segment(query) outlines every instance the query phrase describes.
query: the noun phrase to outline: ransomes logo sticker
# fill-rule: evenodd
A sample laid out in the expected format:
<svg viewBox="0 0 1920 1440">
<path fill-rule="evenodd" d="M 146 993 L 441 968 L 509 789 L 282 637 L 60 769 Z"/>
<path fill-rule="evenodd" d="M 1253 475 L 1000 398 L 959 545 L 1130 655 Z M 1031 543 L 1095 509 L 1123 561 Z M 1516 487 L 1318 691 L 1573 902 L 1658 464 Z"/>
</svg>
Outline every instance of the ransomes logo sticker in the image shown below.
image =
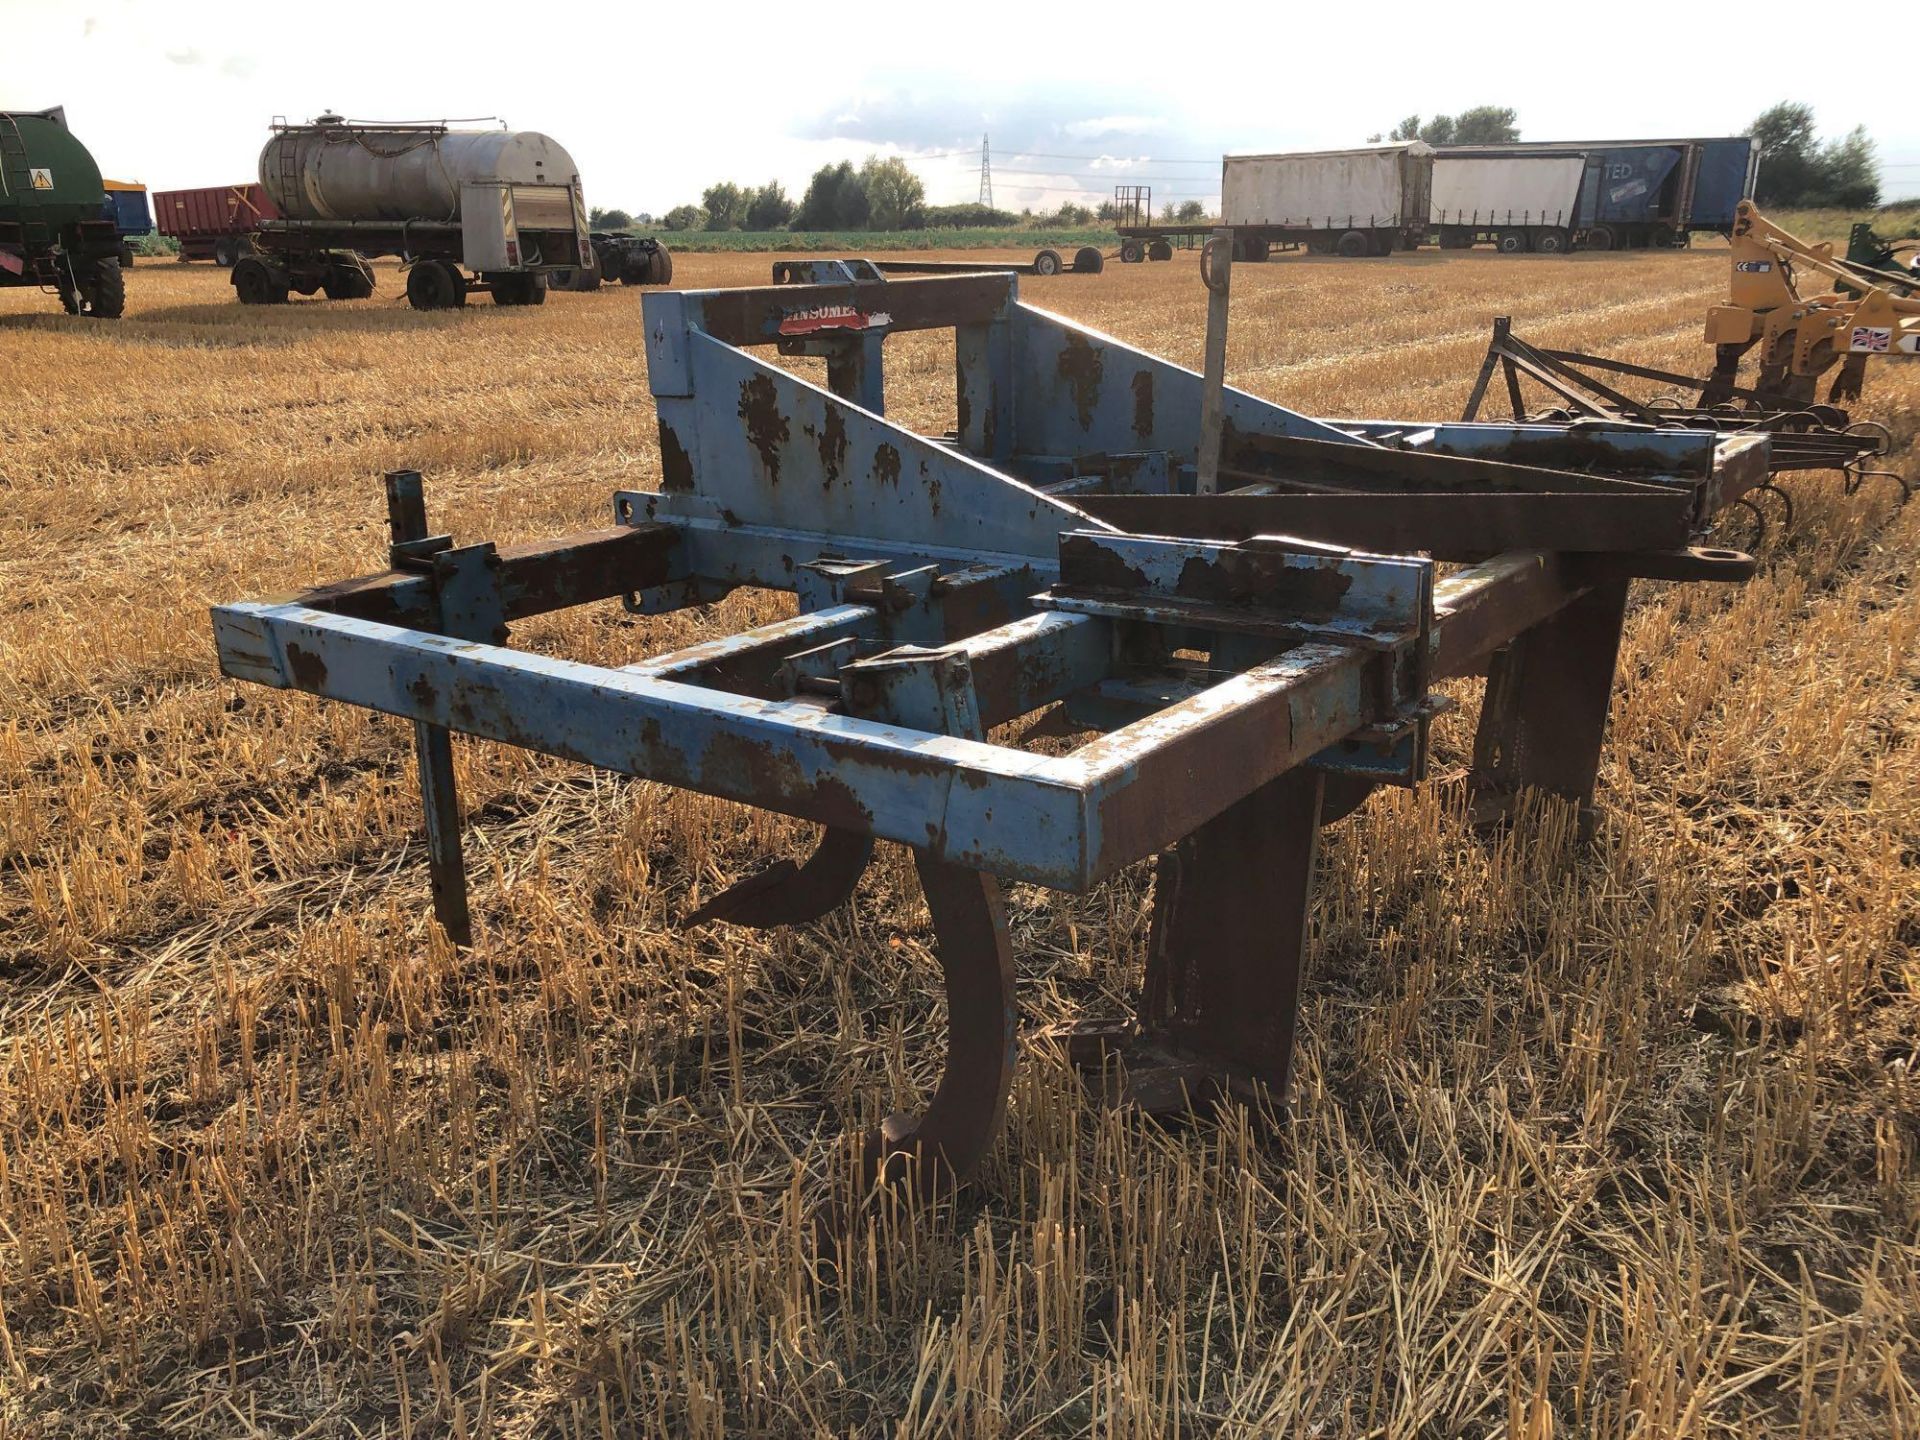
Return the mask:
<svg viewBox="0 0 1920 1440">
<path fill-rule="evenodd" d="M 31 188 L 37 191 L 50 191 L 54 188 L 51 169 L 44 167 L 35 167 L 30 169 L 30 182 Z"/>
</svg>

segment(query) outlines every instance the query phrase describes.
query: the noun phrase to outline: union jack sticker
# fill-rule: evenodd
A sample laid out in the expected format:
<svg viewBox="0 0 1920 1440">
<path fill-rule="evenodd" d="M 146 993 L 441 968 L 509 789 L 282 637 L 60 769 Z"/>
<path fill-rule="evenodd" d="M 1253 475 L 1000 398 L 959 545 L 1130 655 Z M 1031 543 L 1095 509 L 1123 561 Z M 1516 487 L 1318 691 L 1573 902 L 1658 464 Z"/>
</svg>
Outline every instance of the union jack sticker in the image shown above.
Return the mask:
<svg viewBox="0 0 1920 1440">
<path fill-rule="evenodd" d="M 1892 331 L 1890 327 L 1875 327 L 1859 326 L 1852 329 L 1849 350 L 1855 353 L 1887 353 L 1890 348 Z"/>
</svg>

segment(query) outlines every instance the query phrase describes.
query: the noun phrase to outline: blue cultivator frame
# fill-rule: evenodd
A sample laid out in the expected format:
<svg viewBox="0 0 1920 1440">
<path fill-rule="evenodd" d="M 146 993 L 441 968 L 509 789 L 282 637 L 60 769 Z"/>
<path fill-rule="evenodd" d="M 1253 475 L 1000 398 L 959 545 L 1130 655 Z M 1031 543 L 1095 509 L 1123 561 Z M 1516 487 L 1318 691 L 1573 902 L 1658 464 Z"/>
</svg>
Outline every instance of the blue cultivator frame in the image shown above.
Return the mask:
<svg viewBox="0 0 1920 1440">
<path fill-rule="evenodd" d="M 1219 493 L 1198 493 L 1204 384 L 1197 374 L 1021 302 L 1011 275 L 888 280 L 843 262 L 803 262 L 772 288 L 646 295 L 646 354 L 659 417 L 662 489 L 616 494 L 611 528 L 549 542 L 496 547 L 429 535 L 418 474 L 389 475 L 390 568 L 287 600 L 226 605 L 213 613 L 225 673 L 371 707 L 415 721 L 439 920 L 457 942 L 470 935 L 448 732 L 483 736 L 816 821 L 822 835 L 804 862 L 779 860 L 687 919 L 753 925 L 807 922 L 850 898 L 878 837 L 912 847 L 937 934 L 952 1027 L 946 1073 L 923 1115 L 893 1118 L 866 1142 L 870 1172 L 931 1189 L 972 1172 L 998 1128 L 1015 1063 L 1016 1009 L 1002 883 L 1013 879 L 1079 892 L 1146 858 L 1158 865 L 1146 990 L 1134 1021 L 1088 1023 L 1089 1049 L 1123 1051 L 1136 1100 L 1179 1105 L 1219 1091 L 1286 1094 L 1317 834 L 1384 784 L 1418 784 L 1440 677 L 1489 674 L 1471 782 L 1479 804 L 1496 811 L 1523 785 L 1586 802 L 1593 786 L 1629 579 L 1740 579 L 1753 569 L 1747 556 L 1688 547 L 1716 510 L 1767 478 L 1767 440 L 1604 423 L 1589 427 L 1320 421 L 1231 390 L 1217 391 Z M 506 644 L 513 621 L 569 605 L 616 598 L 643 615 L 714 601 L 740 586 L 793 592 L 794 617 L 615 669 L 525 653 Z M 955 332 L 957 417 L 950 434 L 921 436 L 886 418 L 882 353 L 888 334 L 942 327 Z M 1081 744 L 1042 754 L 1010 723 L 1045 711 Z M 827 360 L 824 389 L 770 362 L 774 349 Z"/>
</svg>

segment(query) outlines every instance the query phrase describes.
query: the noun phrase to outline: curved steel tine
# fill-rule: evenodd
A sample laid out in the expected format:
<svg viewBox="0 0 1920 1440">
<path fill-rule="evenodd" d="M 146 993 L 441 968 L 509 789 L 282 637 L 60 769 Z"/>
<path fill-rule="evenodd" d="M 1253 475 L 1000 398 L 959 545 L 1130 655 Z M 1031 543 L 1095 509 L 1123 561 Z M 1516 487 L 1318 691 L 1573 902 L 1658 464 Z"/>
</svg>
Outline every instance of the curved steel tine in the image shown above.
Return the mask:
<svg viewBox="0 0 1920 1440">
<path fill-rule="evenodd" d="M 808 923 L 823 917 L 849 899 L 870 862 L 874 843 L 871 835 L 829 825 L 810 857 L 800 866 L 785 858 L 730 886 L 682 918 L 678 926 L 685 931 L 715 920 L 757 929 Z"/>
<path fill-rule="evenodd" d="M 862 1186 L 906 1184 L 923 1199 L 938 1199 L 972 1177 L 1000 1129 L 1012 1083 L 1018 1044 L 1011 942 L 999 881 L 991 875 L 937 861 L 916 849 L 916 866 L 933 921 L 948 1006 L 949 1039 L 945 1068 L 931 1100 L 921 1115 L 893 1114 L 866 1136 L 862 1156 Z"/>
<path fill-rule="evenodd" d="M 1795 514 L 1794 505 L 1791 497 L 1785 490 L 1770 482 L 1754 487 L 1758 490 L 1770 493 L 1780 501 L 1784 514 L 1781 524 L 1783 532 L 1792 530 Z"/>
<path fill-rule="evenodd" d="M 1735 505 L 1745 509 L 1755 518 L 1756 530 L 1752 538 L 1741 547 L 1749 552 L 1757 551 L 1767 535 L 1768 524 L 1765 514 L 1752 500 L 1743 496 L 1735 501 Z"/>
</svg>

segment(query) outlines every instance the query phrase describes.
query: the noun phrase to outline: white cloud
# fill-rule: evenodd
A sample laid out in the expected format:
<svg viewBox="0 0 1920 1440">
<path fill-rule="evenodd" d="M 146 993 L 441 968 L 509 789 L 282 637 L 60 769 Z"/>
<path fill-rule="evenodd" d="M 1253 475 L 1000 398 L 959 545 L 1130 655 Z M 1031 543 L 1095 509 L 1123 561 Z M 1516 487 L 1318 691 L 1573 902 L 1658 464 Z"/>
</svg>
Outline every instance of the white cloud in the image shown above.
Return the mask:
<svg viewBox="0 0 1920 1440">
<path fill-rule="evenodd" d="M 1067 135 L 1076 140 L 1091 141 L 1117 134 L 1149 134 L 1158 133 L 1166 128 L 1166 122 L 1162 117 L 1124 114 L 1098 117 L 1071 122 L 1064 127 Z"/>
</svg>

